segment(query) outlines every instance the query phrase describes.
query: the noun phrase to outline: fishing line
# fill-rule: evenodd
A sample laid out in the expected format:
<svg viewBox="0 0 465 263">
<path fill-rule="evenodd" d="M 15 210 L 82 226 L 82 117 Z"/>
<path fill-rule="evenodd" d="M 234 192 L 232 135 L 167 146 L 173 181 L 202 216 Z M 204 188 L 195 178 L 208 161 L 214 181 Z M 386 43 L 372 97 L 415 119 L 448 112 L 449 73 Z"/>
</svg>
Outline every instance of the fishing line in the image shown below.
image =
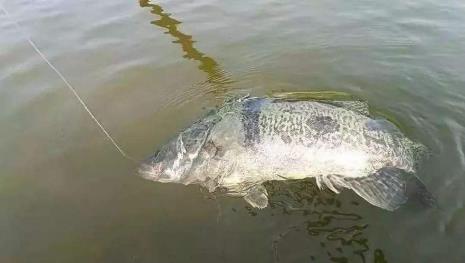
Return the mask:
<svg viewBox="0 0 465 263">
<path fill-rule="evenodd" d="M 124 157 L 130 160 L 135 162 L 135 159 L 129 156 L 119 145 L 102 124 L 98 120 L 92 112 L 84 101 L 73 87 L 67 80 L 64 76 L 47 58 L 41 51 L 35 43 L 22 29 L 20 25 L 10 14 L 3 5 L 4 4 L 0 3 L 0 8 L 9 20 L 13 22 L 18 31 L 22 33 L 27 41 L 36 52 L 46 63 L 59 77 L 65 84 L 66 86 L 71 92 L 91 118 L 97 125 L 104 134 L 110 141 L 119 153 Z"/>
</svg>

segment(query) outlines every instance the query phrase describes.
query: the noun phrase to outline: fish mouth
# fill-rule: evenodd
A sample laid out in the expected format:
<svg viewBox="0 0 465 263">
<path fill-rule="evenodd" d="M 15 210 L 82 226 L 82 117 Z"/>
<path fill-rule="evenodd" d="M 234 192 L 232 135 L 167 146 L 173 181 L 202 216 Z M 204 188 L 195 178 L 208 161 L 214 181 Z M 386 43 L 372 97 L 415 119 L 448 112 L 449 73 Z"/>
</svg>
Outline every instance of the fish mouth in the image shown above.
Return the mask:
<svg viewBox="0 0 465 263">
<path fill-rule="evenodd" d="M 158 181 L 160 178 L 162 173 L 161 164 L 159 163 L 152 164 L 142 163 L 138 170 L 139 175 L 145 179 L 154 181 Z"/>
<path fill-rule="evenodd" d="M 160 176 L 162 171 L 160 163 L 156 163 L 155 161 L 158 156 L 161 150 L 157 150 L 156 152 L 149 157 L 145 159 L 139 167 L 138 170 L 138 174 L 145 179 L 152 180 L 157 180 Z"/>
</svg>

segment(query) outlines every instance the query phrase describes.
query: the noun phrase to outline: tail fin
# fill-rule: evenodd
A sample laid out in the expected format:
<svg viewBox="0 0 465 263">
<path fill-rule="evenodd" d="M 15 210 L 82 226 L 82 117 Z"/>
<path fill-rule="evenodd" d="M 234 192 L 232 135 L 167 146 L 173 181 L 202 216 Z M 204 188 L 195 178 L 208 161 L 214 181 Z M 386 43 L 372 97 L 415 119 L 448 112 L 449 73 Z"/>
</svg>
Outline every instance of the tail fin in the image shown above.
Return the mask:
<svg viewBox="0 0 465 263">
<path fill-rule="evenodd" d="M 345 187 L 352 189 L 360 196 L 370 203 L 374 205 L 390 211 L 393 211 L 403 204 L 409 199 L 413 199 L 418 201 L 425 206 L 434 206 L 436 202 L 433 196 L 428 191 L 423 183 L 415 176 L 400 169 L 393 167 L 385 167 L 368 176 L 361 178 L 344 178 Z"/>
</svg>

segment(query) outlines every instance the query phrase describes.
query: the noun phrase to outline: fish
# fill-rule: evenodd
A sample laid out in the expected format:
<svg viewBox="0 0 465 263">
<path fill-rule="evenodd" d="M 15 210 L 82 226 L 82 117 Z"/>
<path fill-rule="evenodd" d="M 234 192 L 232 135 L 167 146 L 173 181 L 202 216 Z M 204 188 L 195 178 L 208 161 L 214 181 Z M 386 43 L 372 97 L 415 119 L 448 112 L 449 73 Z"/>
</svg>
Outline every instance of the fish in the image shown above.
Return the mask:
<svg viewBox="0 0 465 263">
<path fill-rule="evenodd" d="M 242 197 L 253 207 L 262 209 L 268 206 L 269 195 L 263 183 L 269 181 L 294 180 L 314 178 L 319 189 L 328 189 L 337 194 L 346 189 L 350 189 L 370 204 L 393 212 L 412 197 L 419 198 L 423 203 L 430 204 L 434 203 L 434 198 L 416 175 L 420 163 L 428 151 L 427 147 L 406 137 L 396 125 L 386 119 L 373 117 L 370 113 L 367 102 L 359 100 L 340 100 L 328 101 L 296 98 L 268 97 L 253 97 L 247 96 L 229 100 L 182 131 L 160 148 L 156 153 L 141 164 L 138 172 L 143 178 L 160 183 L 198 184 L 212 192 L 222 188 L 229 195 Z"/>
</svg>

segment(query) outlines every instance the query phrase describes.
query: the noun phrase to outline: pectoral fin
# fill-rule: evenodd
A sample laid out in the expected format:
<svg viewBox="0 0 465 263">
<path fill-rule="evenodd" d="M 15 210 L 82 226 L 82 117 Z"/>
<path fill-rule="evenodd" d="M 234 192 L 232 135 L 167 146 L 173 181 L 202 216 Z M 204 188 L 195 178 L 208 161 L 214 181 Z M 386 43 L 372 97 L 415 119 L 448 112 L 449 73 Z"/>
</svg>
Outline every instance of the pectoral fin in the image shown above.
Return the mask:
<svg viewBox="0 0 465 263">
<path fill-rule="evenodd" d="M 244 197 L 245 200 L 253 207 L 257 208 L 262 209 L 268 206 L 268 196 L 266 189 L 263 185 L 259 184 L 254 186 L 249 189 L 248 190 Z"/>
</svg>

